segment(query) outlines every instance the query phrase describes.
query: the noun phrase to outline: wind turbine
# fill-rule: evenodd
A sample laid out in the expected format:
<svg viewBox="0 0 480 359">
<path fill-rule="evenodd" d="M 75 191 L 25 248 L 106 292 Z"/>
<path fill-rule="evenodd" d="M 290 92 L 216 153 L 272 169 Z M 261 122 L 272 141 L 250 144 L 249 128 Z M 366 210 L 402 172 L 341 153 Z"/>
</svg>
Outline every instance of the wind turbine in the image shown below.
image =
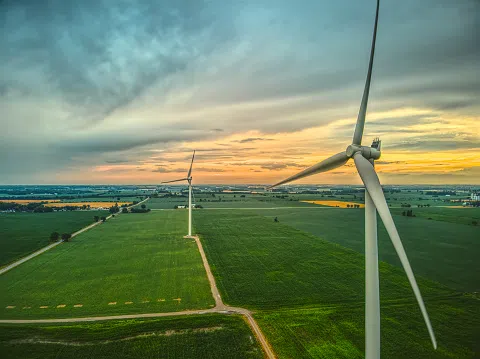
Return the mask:
<svg viewBox="0 0 480 359">
<path fill-rule="evenodd" d="M 192 236 L 192 175 L 191 177 L 193 163 L 195 155 L 195 151 L 194 150 L 193 154 L 190 167 L 186 178 L 183 178 L 169 181 L 161 182 L 162 184 L 164 183 L 168 183 L 184 181 L 188 181 L 189 194 L 188 215 L 188 237 Z"/>
<path fill-rule="evenodd" d="M 361 145 L 365 121 L 373 65 L 379 10 L 379 0 L 377 0 L 377 5 L 370 58 L 364 91 L 354 133 L 352 144 L 348 146 L 344 152 L 340 152 L 321 162 L 269 187 L 268 189 L 284 184 L 315 174 L 328 171 L 343 165 L 353 158 L 355 165 L 365 187 L 365 252 L 366 262 L 365 335 L 366 358 L 371 359 L 380 358 L 380 306 L 378 260 L 377 229 L 377 210 L 383 222 L 409 280 L 425 322 L 434 348 L 437 347 L 435 336 L 418 286 L 386 201 L 379 179 L 374 168 L 374 160 L 379 159 L 381 154 L 381 142 L 378 138 L 374 140 L 371 147 Z"/>
</svg>

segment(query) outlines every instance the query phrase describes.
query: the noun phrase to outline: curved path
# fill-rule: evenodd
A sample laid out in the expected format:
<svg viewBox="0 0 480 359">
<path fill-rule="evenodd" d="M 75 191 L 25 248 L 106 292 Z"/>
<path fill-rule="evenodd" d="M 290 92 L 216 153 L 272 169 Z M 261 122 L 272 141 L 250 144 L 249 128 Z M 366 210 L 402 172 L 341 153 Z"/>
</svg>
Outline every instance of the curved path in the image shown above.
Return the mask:
<svg viewBox="0 0 480 359">
<path fill-rule="evenodd" d="M 242 308 L 228 306 L 223 303 L 220 293 L 218 290 L 215 279 L 211 270 L 200 240 L 198 236 L 186 236 L 183 238 L 191 238 L 195 239 L 197 245 L 205 268 L 215 302 L 215 307 L 210 309 L 173 312 L 136 314 L 109 316 L 83 317 L 77 318 L 41 319 L 31 319 L 25 320 L 21 319 L 15 320 L 1 319 L 0 323 L 17 324 L 50 323 L 64 323 L 83 322 L 127 319 L 150 318 L 189 315 L 198 315 L 211 313 L 232 314 L 234 313 L 244 315 L 249 325 L 262 347 L 265 354 L 268 359 L 276 359 L 275 355 L 267 340 L 253 317 L 252 312 L 246 309 Z M 75 233 L 77 235 L 97 225 L 102 222 L 97 222 Z M 52 245 L 42 249 L 36 256 L 53 247 Z M 24 261 L 16 265 L 18 265 L 34 257 L 29 255 L 30 258 L 26 257 Z M 58 242 L 54 245 L 57 245 L 62 242 Z"/>
</svg>

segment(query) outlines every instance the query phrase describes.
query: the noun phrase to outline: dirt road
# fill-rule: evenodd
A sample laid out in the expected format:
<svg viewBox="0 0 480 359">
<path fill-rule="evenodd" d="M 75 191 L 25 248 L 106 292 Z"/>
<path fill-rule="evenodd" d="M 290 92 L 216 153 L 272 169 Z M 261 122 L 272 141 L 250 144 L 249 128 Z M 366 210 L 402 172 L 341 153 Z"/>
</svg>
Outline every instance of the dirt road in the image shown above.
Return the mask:
<svg viewBox="0 0 480 359">
<path fill-rule="evenodd" d="M 157 313 L 132 314 L 128 315 L 102 316 L 75 318 L 41 319 L 21 319 L 15 320 L 1 319 L 0 323 L 19 324 L 48 323 L 65 323 L 84 322 L 128 319 L 149 318 L 177 316 L 190 315 L 199 315 L 211 313 L 231 314 L 236 313 L 244 316 L 260 344 L 265 354 L 268 359 L 276 359 L 275 355 L 268 342 L 257 323 L 253 317 L 252 312 L 246 309 L 242 308 L 227 306 L 223 302 L 214 277 L 205 254 L 202 244 L 198 236 L 194 236 L 190 237 L 186 236 L 185 238 L 193 238 L 197 244 L 202 260 L 210 284 L 212 295 L 215 301 L 215 307 L 210 309 L 173 312 Z M 61 243 L 57 242 L 27 257 L 23 260 L 17 261 L 18 265 L 32 258 Z M 102 222 L 96 222 L 75 233 L 71 236 L 77 235 L 97 225 Z M 141 201 L 138 205 L 145 201 Z"/>
<path fill-rule="evenodd" d="M 48 245 L 35 252 L 12 263 L 0 269 L 0 275 L 1 275 L 10 270 L 18 266 L 39 255 L 63 243 L 63 241 L 59 241 Z M 102 223 L 103 222 L 99 220 L 98 222 L 95 222 L 87 226 L 72 234 L 71 238 L 72 238 Z M 128 207 L 134 207 L 140 205 L 148 200 L 150 198 L 146 198 L 146 199 L 134 205 Z M 108 220 L 113 216 L 111 215 L 105 218 Z M 117 213 L 121 215 L 121 212 Z"/>
</svg>

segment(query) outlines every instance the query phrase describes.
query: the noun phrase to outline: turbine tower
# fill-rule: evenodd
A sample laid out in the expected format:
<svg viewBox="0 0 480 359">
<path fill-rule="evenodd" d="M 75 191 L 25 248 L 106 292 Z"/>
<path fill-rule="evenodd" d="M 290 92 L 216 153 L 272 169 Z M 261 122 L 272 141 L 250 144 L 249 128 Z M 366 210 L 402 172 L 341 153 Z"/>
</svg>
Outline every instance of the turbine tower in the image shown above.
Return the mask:
<svg viewBox="0 0 480 359">
<path fill-rule="evenodd" d="M 377 210 L 383 222 L 409 280 L 425 322 L 434 348 L 437 347 L 435 336 L 418 286 L 386 201 L 380 182 L 374 167 L 374 160 L 379 159 L 381 154 L 381 142 L 378 138 L 373 141 L 371 147 L 361 145 L 367 108 L 374 55 L 378 20 L 379 10 L 379 0 L 377 0 L 377 5 L 370 58 L 364 91 L 352 142 L 345 150 L 309 168 L 269 187 L 268 189 L 284 184 L 315 174 L 328 171 L 343 165 L 353 158 L 357 170 L 365 187 L 365 259 L 366 263 L 365 274 L 366 283 L 365 314 L 365 342 L 367 359 L 380 359 L 380 307 L 377 232 Z"/>
<path fill-rule="evenodd" d="M 190 167 L 186 178 L 183 178 L 169 181 L 161 182 L 162 184 L 167 183 L 177 182 L 184 181 L 188 181 L 188 188 L 189 192 L 188 197 L 189 200 L 188 205 L 188 237 L 192 236 L 192 175 L 191 177 L 192 172 L 192 168 L 195 155 L 195 151 L 194 150 L 193 154 Z"/>
</svg>

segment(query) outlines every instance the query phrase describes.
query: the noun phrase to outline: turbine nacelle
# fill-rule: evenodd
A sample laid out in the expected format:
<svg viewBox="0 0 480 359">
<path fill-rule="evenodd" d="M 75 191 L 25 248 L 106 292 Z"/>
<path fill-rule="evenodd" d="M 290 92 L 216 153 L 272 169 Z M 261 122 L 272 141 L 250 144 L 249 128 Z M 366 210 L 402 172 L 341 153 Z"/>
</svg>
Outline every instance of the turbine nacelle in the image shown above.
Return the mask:
<svg viewBox="0 0 480 359">
<path fill-rule="evenodd" d="M 353 158 L 356 153 L 360 152 L 363 157 L 369 160 L 372 159 L 372 160 L 376 160 L 380 158 L 381 154 L 380 150 L 374 147 L 362 146 L 361 146 L 353 144 L 348 146 L 345 152 L 346 154 L 349 158 Z"/>
</svg>

